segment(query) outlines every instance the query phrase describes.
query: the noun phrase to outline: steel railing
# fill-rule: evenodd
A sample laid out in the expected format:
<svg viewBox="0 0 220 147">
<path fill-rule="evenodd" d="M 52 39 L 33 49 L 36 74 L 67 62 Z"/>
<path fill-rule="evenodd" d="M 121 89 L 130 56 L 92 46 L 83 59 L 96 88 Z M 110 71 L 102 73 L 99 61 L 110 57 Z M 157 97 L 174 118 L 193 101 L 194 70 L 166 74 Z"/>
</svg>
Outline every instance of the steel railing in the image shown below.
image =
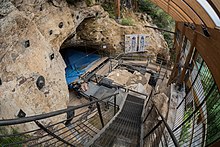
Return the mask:
<svg viewBox="0 0 220 147">
<path fill-rule="evenodd" d="M 150 99 L 153 94 L 151 93 L 148 101 L 145 107 L 145 114 L 143 120 L 143 124 L 147 123 L 147 127 L 143 128 L 145 132 L 143 135 L 143 145 L 147 144 L 150 146 L 160 146 L 158 145 L 167 146 L 208 146 L 220 140 L 220 122 L 219 124 L 220 116 L 220 94 L 219 90 L 209 69 L 205 62 L 204 62 L 199 55 L 191 64 L 191 68 L 187 70 L 188 76 L 185 77 L 184 82 L 186 87 L 184 92 L 186 92 L 185 96 L 179 98 L 177 105 L 176 115 L 176 119 L 172 131 L 166 125 L 166 120 L 161 115 L 157 108 Z M 152 128 L 149 130 L 148 128 Z"/>
<path fill-rule="evenodd" d="M 107 110 L 102 104 L 102 101 L 108 99 L 112 97 L 116 97 L 118 93 L 115 93 L 109 96 L 98 100 L 98 99 L 93 98 L 91 102 L 77 106 L 72 106 L 66 109 L 39 115 L 31 116 L 15 119 L 0 120 L 0 146 L 16 146 L 20 145 L 29 146 L 37 146 L 41 145 L 46 146 L 56 146 L 65 144 L 71 146 L 75 146 L 82 145 L 94 136 L 107 122 L 111 120 L 111 119 L 115 114 L 119 107 L 116 104 L 116 100 L 114 105 L 109 105 Z M 50 123 L 44 123 L 56 117 L 64 118 L 63 117 L 65 113 L 72 113 L 73 115 L 61 120 L 52 124 Z M 25 126 L 27 127 L 28 125 L 35 129 L 27 131 L 21 131 L 15 129 L 20 129 Z M 9 128 L 14 128 L 13 131 L 10 131 Z"/>
<path fill-rule="evenodd" d="M 153 104 L 150 110 L 150 111 L 146 117 L 143 122 L 144 123 L 148 120 L 151 114 L 153 113 L 157 114 L 157 116 L 153 123 L 151 127 L 150 128 L 152 129 L 148 129 L 148 132 L 145 132 L 144 136 L 143 137 L 143 145 L 151 146 L 155 147 L 160 145 L 163 146 L 168 146 L 171 142 L 174 146 L 178 147 L 179 145 L 179 144 L 171 129 L 167 123 L 165 119 L 159 111 L 157 107 Z M 152 115 L 151 117 L 153 117 Z"/>
<path fill-rule="evenodd" d="M 191 66 L 192 68 L 187 71 L 188 76 L 185 77 L 186 96 L 178 103 L 177 110 L 180 117 L 176 120 L 175 125 L 173 129 L 174 134 L 178 140 L 179 144 L 183 146 L 208 146 L 220 139 L 220 135 L 219 133 L 220 129 L 219 125 L 220 115 L 218 115 L 220 111 L 220 100 L 219 102 L 220 95 L 219 90 L 209 69 L 205 62 L 202 59 L 200 55 L 196 59 L 191 62 Z"/>
<path fill-rule="evenodd" d="M 179 144 L 171 129 L 167 123 L 165 118 L 164 117 L 153 102 L 152 99 L 153 95 L 154 97 L 154 92 L 153 87 L 149 96 L 146 100 L 143 112 L 142 125 L 141 144 L 141 146 L 147 146 L 151 147 L 162 146 L 168 146 L 171 142 L 174 146 L 178 147 L 179 145 Z"/>
</svg>

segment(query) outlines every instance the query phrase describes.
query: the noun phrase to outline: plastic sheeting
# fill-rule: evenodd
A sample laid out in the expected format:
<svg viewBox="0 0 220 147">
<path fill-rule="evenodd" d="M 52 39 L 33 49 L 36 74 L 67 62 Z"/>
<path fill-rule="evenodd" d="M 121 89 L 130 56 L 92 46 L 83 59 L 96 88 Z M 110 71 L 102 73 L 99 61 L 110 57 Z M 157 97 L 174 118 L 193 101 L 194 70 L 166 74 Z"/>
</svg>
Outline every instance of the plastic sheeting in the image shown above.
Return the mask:
<svg viewBox="0 0 220 147">
<path fill-rule="evenodd" d="M 66 75 L 66 80 L 68 85 L 75 81 L 81 75 L 86 72 L 87 69 L 91 67 L 94 62 L 100 58 L 100 56 L 96 54 L 92 53 L 88 53 L 88 54 L 84 52 L 73 50 L 75 49 L 68 49 L 63 53 L 63 57 L 67 67 L 66 67 L 65 71 Z"/>
</svg>

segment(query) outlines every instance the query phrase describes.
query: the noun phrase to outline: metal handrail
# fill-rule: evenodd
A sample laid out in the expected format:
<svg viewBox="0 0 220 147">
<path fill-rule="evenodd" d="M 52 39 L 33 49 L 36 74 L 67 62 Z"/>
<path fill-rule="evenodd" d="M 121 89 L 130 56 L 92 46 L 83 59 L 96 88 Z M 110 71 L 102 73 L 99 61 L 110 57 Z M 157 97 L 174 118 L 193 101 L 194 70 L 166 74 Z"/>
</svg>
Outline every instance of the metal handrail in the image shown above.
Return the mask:
<svg viewBox="0 0 220 147">
<path fill-rule="evenodd" d="M 146 117 L 142 118 L 144 119 L 142 122 L 142 124 L 144 124 L 149 115 L 154 111 L 152 111 L 154 107 L 157 113 L 158 113 L 162 120 L 158 122 L 158 124 L 149 132 L 144 136 L 143 137 L 142 139 L 145 140 L 147 137 L 148 136 L 156 130 L 161 124 L 162 123 L 164 123 L 165 126 L 168 131 L 169 134 L 173 142 L 176 147 L 179 147 L 178 141 L 176 139 L 173 133 L 173 132 L 167 123 L 165 119 L 159 111 L 158 109 L 152 101 L 151 97 L 153 96 L 153 90 L 152 90 L 147 101 L 147 103 L 145 107 L 146 110 L 146 107 L 149 103 L 150 100 L 152 102 L 152 106 L 148 113 Z"/>
<path fill-rule="evenodd" d="M 72 147 L 76 147 L 62 138 L 58 136 L 52 132 L 40 123 L 41 122 L 36 121 L 35 122 L 39 128 L 40 128 L 46 132 L 50 135 L 59 140 L 68 145 Z"/>
<path fill-rule="evenodd" d="M 170 136 L 173 142 L 176 147 L 179 147 L 178 141 L 176 139 L 173 133 L 173 132 L 167 123 L 165 119 L 159 111 L 157 107 L 153 104 L 154 107 L 161 118 L 166 128 L 167 129 Z"/>
<path fill-rule="evenodd" d="M 154 107 L 156 111 L 159 115 L 161 119 L 144 137 L 143 138 L 144 141 L 148 136 L 154 132 L 154 130 L 155 130 L 163 123 L 168 131 L 169 134 L 173 142 L 176 147 L 179 147 L 179 144 L 174 135 L 171 129 L 167 123 L 165 119 L 159 111 L 157 107 L 153 104 L 152 105 L 152 109 L 150 110 L 152 110 Z M 151 114 L 152 111 L 150 111 Z M 143 123 L 145 122 L 144 120 Z"/>
<path fill-rule="evenodd" d="M 155 130 L 161 125 L 163 121 L 161 119 L 148 133 L 144 136 L 143 140 L 145 140 L 148 136 L 154 132 L 154 130 Z"/>
<path fill-rule="evenodd" d="M 119 93 L 115 93 L 111 95 L 100 99 L 99 100 L 95 100 L 88 103 L 76 106 L 72 106 L 66 109 L 59 110 L 57 111 L 51 112 L 44 114 L 37 115 L 33 116 L 26 117 L 15 119 L 10 119 L 0 120 L 0 126 L 4 126 L 11 125 L 20 124 L 29 122 L 43 119 L 59 115 L 66 113 L 70 111 L 72 111 L 88 106 L 98 102 L 102 101 L 118 94 Z"/>
<path fill-rule="evenodd" d="M 201 70 L 204 63 L 204 60 L 203 60 L 198 71 L 196 76 L 192 84 L 191 83 L 191 88 L 190 86 L 189 91 L 192 89 L 195 83 L 196 82 Z M 187 97 L 189 93 L 187 93 L 183 99 L 181 101 L 177 107 L 177 109 L 178 109 Z"/>
<path fill-rule="evenodd" d="M 216 85 L 216 83 L 213 83 L 213 84 L 210 89 L 208 93 L 201 103 L 200 104 L 200 105 L 196 107 L 196 108 L 184 121 L 173 130 L 173 132 L 177 131 L 178 129 L 190 119 L 192 118 L 195 113 L 199 110 L 206 101 L 211 94 L 214 89 Z"/>
<path fill-rule="evenodd" d="M 155 29 L 160 31 L 167 32 L 171 34 L 174 34 L 175 36 L 176 32 L 171 31 L 161 28 L 151 26 L 147 25 L 143 26 L 145 27 Z"/>
</svg>

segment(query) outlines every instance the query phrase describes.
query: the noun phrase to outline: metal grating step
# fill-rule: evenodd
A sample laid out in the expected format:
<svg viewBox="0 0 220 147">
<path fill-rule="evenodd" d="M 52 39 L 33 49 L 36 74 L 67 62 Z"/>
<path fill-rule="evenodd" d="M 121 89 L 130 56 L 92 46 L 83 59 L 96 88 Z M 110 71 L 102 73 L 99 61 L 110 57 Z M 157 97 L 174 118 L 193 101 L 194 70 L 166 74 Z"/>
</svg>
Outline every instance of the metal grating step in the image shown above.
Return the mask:
<svg viewBox="0 0 220 147">
<path fill-rule="evenodd" d="M 121 111 L 115 119 L 101 135 L 95 141 L 91 146 L 93 147 L 97 147 L 116 146 L 114 147 L 121 146 L 129 146 L 131 147 L 136 146 L 134 147 L 139 146 L 141 121 L 141 117 L 144 101 L 144 100 L 129 94 L 128 95 Z"/>
<path fill-rule="evenodd" d="M 138 98 L 131 95 L 128 95 L 126 99 L 126 101 L 129 101 L 137 103 L 142 104 L 144 103 L 144 99 Z"/>
</svg>

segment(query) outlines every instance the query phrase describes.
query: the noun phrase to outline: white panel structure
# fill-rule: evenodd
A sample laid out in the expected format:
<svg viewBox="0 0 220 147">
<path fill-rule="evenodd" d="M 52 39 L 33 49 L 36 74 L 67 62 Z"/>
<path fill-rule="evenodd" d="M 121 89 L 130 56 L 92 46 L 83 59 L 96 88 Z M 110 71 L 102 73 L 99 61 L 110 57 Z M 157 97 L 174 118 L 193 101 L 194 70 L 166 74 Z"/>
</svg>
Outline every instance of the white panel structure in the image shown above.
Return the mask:
<svg viewBox="0 0 220 147">
<path fill-rule="evenodd" d="M 136 52 L 137 52 L 138 40 L 138 35 L 134 34 L 132 35 L 125 35 L 125 53 Z"/>
<path fill-rule="evenodd" d="M 141 52 L 142 52 L 146 51 L 147 43 L 148 36 L 144 34 L 140 34 L 139 37 L 139 41 L 138 50 L 136 51 Z"/>
<path fill-rule="evenodd" d="M 135 34 L 131 34 L 129 35 L 125 35 L 125 53 L 139 52 L 143 52 L 146 51 L 147 46 L 147 42 L 148 36 L 145 34 L 141 34 L 139 35 Z"/>
</svg>

